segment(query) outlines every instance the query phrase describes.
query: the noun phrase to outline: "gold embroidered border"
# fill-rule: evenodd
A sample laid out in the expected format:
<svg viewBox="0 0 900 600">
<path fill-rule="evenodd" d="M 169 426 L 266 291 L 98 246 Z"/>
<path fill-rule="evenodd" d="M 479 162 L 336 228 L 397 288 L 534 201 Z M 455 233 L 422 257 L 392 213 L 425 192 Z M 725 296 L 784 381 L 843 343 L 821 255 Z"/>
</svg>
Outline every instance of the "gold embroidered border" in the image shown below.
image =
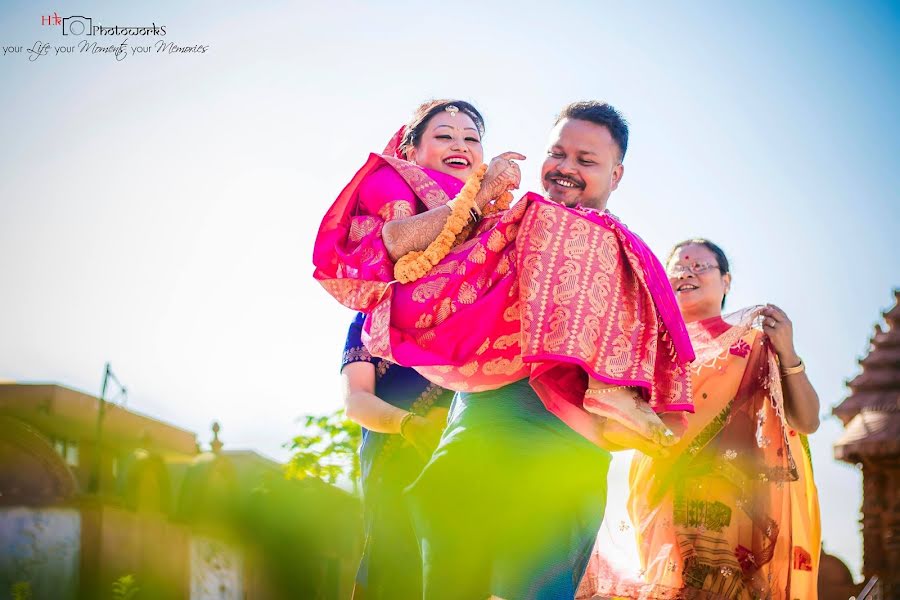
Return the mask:
<svg viewBox="0 0 900 600">
<path fill-rule="evenodd" d="M 450 199 L 440 186 L 419 167 L 407 161 L 387 156 L 381 156 L 385 161 L 393 167 L 412 189 L 429 210 L 445 205 Z"/>
<path fill-rule="evenodd" d="M 358 362 L 362 361 L 371 362 L 373 357 L 365 346 L 355 346 L 345 350 L 343 354 L 342 361 L 344 365 L 354 362 Z"/>
<path fill-rule="evenodd" d="M 706 445 L 719 433 L 730 418 L 732 407 L 734 401 L 732 398 L 726 406 L 691 442 L 672 464 L 667 473 L 660 478 L 660 482 L 653 492 L 654 503 L 658 502 L 665 491 L 670 488 L 683 473 L 687 466 Z"/>
</svg>

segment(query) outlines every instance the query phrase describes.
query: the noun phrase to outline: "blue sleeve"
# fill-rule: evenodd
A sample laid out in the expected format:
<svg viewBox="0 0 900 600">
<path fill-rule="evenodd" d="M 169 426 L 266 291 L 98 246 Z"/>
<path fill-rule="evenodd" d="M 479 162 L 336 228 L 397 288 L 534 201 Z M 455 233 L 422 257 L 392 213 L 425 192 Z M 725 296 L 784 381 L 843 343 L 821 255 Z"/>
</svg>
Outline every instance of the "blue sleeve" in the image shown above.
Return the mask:
<svg viewBox="0 0 900 600">
<path fill-rule="evenodd" d="M 341 364 L 341 369 L 348 364 L 355 362 L 368 362 L 377 366 L 381 359 L 372 356 L 362 343 L 361 338 L 362 329 L 366 315 L 363 313 L 358 313 L 351 324 L 348 331 Z"/>
</svg>

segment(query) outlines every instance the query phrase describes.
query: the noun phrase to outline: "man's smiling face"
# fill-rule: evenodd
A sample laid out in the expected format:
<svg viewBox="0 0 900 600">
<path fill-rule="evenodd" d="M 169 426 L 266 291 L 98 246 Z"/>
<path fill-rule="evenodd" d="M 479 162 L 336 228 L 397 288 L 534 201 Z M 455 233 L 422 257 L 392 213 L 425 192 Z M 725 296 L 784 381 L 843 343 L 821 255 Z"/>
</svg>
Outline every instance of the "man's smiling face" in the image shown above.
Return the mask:
<svg viewBox="0 0 900 600">
<path fill-rule="evenodd" d="M 542 168 L 542 182 L 547 198 L 569 207 L 579 205 L 604 211 L 611 192 L 616 189 L 624 171 L 619 147 L 606 127 L 586 120 L 564 118 L 551 130 L 547 155 Z"/>
</svg>

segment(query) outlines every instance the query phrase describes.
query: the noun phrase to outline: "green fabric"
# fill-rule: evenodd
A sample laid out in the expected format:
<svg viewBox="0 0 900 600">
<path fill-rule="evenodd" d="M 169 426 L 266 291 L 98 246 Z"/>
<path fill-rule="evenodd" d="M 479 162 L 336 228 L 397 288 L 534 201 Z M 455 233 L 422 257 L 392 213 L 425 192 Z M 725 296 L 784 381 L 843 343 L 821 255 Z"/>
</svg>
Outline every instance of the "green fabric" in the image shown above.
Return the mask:
<svg viewBox="0 0 900 600">
<path fill-rule="evenodd" d="M 425 599 L 482 598 L 494 594 L 505 598 L 528 599 L 573 598 L 603 518 L 606 496 L 606 478 L 611 455 L 581 437 L 545 409 L 526 379 L 494 391 L 457 396 L 451 409 L 449 426 L 431 460 L 408 493 L 414 525 L 423 555 Z"/>
</svg>

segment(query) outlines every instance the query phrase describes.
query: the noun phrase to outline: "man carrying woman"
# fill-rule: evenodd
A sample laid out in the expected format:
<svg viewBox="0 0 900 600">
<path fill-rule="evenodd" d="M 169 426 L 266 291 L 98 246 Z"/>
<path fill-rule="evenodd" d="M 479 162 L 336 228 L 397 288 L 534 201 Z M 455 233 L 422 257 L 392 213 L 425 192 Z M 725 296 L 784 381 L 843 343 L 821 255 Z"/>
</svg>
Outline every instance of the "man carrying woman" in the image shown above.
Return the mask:
<svg viewBox="0 0 900 600">
<path fill-rule="evenodd" d="M 359 211 L 363 196 L 360 184 L 374 169 L 360 172 L 323 221 L 316 252 L 317 277 L 338 300 L 368 314 L 361 337 L 371 353 L 415 368 L 434 382 L 459 391 L 438 448 L 408 493 L 423 563 L 424 598 L 571 598 L 583 573 L 604 508 L 609 451 L 628 446 L 662 452 L 677 441 L 682 412 L 692 408 L 686 364 L 694 355 L 661 266 L 638 238 L 604 209 L 622 177 L 628 127 L 612 106 L 593 102 L 567 106 L 555 125 L 541 174 L 547 198 L 530 193 L 507 210 L 502 195 L 519 184 L 518 155 L 510 152 L 493 160 L 487 171 L 475 171 L 447 208 L 446 193 L 416 195 L 437 205 L 425 211 L 393 208 Z M 442 161 L 468 167 L 468 156 L 443 154 Z M 353 210 L 341 208 L 341 198 L 356 198 Z M 451 120 L 459 116 L 457 105 L 443 107 Z"/>
</svg>

